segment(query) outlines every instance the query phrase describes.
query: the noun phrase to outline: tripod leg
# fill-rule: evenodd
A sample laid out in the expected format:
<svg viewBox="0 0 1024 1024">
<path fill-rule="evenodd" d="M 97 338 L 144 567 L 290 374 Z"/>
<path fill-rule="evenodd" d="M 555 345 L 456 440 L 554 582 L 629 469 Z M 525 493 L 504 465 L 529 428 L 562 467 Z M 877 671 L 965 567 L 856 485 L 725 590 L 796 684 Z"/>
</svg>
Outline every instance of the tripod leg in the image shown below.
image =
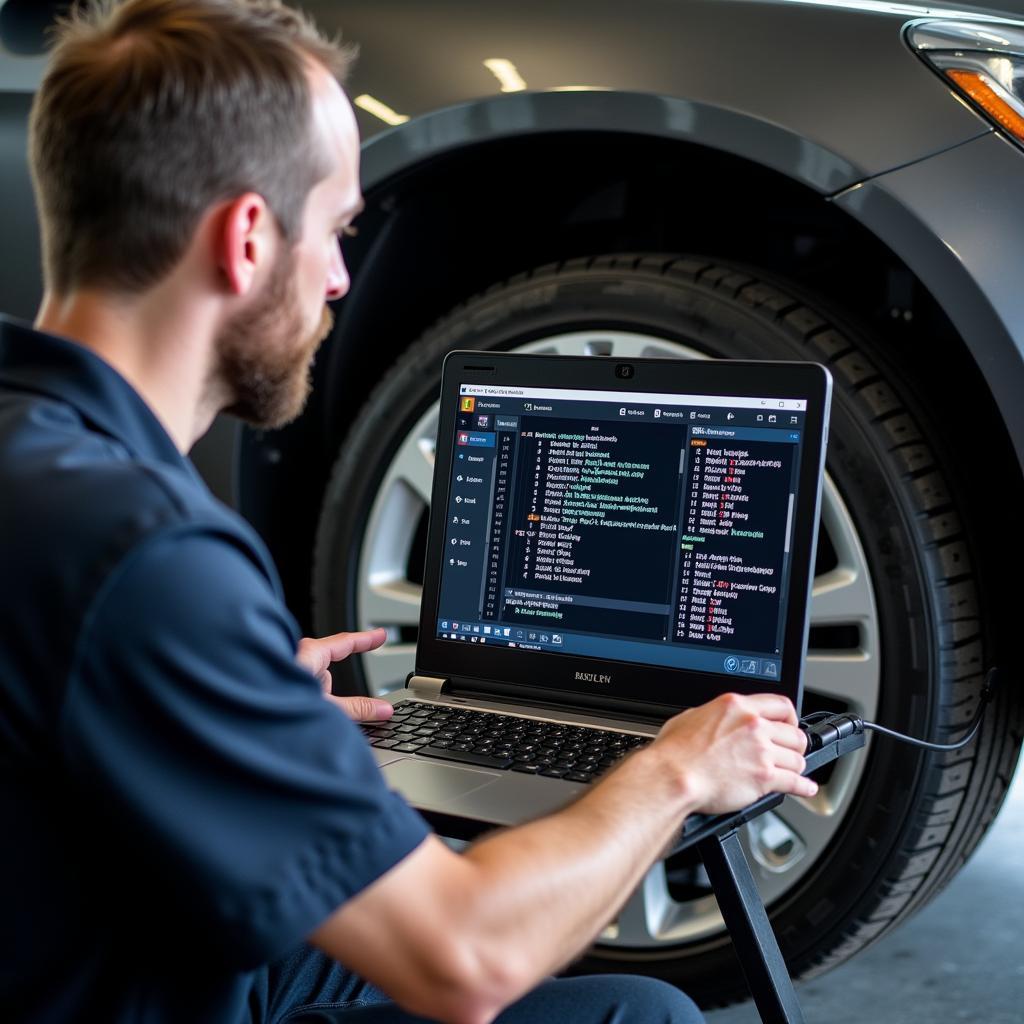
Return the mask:
<svg viewBox="0 0 1024 1024">
<path fill-rule="evenodd" d="M 712 836 L 700 842 L 698 847 L 757 1009 L 764 1024 L 805 1024 L 792 982 L 736 832 L 732 831 L 723 837 Z"/>
</svg>

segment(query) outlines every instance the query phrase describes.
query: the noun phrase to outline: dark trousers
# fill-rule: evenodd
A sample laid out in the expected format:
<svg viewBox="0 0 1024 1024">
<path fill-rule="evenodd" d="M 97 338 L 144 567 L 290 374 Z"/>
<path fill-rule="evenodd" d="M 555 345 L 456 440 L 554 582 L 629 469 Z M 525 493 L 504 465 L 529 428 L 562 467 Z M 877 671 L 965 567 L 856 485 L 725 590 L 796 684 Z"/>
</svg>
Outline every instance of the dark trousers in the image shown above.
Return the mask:
<svg viewBox="0 0 1024 1024">
<path fill-rule="evenodd" d="M 304 947 L 291 956 L 264 969 L 252 996 L 252 1020 L 257 1024 L 421 1024 L 425 1020 L 401 1010 L 381 992 L 315 950 Z M 546 981 L 502 1013 L 494 1024 L 673 1024 L 702 1024 L 704 1018 L 693 1002 L 674 987 L 651 979 L 626 975 L 603 975 Z"/>
</svg>

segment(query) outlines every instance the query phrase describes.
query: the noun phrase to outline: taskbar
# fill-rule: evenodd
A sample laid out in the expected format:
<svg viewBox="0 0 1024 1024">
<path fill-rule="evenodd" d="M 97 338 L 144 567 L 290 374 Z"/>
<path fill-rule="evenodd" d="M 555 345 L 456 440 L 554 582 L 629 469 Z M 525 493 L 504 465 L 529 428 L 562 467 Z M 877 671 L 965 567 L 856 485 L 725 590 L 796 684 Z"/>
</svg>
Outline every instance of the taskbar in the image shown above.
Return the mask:
<svg viewBox="0 0 1024 1024">
<path fill-rule="evenodd" d="M 763 652 L 751 652 L 719 649 L 710 650 L 680 643 L 630 640 L 583 634 L 568 633 L 518 624 L 507 625 L 503 623 L 437 619 L 437 639 L 488 645 L 521 650 L 579 655 L 609 660 L 628 661 L 696 671 L 753 677 L 778 682 L 781 674 L 781 656 L 765 656 Z"/>
</svg>

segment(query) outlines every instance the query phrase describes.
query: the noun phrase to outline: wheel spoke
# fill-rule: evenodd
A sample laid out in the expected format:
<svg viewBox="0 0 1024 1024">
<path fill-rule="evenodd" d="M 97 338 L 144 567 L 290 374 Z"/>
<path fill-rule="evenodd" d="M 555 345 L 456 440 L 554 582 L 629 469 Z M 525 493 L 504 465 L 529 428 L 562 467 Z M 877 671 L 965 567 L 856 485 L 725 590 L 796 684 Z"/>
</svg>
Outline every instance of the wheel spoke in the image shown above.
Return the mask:
<svg viewBox="0 0 1024 1024">
<path fill-rule="evenodd" d="M 868 583 L 863 574 L 845 566 L 840 566 L 814 579 L 810 614 L 811 626 L 846 624 L 858 624 L 869 620 L 872 606 L 872 597 Z"/>
<path fill-rule="evenodd" d="M 620 910 L 616 918 L 602 933 L 601 940 L 625 947 L 657 947 L 669 942 L 686 941 L 722 926 L 722 919 L 713 895 L 682 903 L 675 900 L 669 890 L 664 863 L 658 862 L 648 871 L 643 880 Z"/>
<path fill-rule="evenodd" d="M 611 331 L 582 331 L 568 333 L 545 339 L 522 346 L 516 351 L 549 354 L 627 358 L 652 357 L 706 359 L 706 354 L 682 344 L 627 332 Z"/>
<path fill-rule="evenodd" d="M 805 690 L 845 703 L 862 716 L 873 714 L 877 702 L 878 680 L 878 666 L 876 660 L 867 653 L 813 653 L 808 655 L 806 663 Z"/>
<path fill-rule="evenodd" d="M 868 718 L 877 710 L 879 683 L 878 629 L 877 612 L 866 557 L 847 509 L 833 481 L 827 474 L 824 482 L 821 519 L 823 528 L 836 554 L 837 564 L 833 569 L 816 577 L 813 584 L 810 617 L 812 627 L 847 625 L 857 626 L 856 648 L 851 650 L 810 649 L 806 663 L 805 690 L 835 700 Z"/>
<path fill-rule="evenodd" d="M 379 582 L 371 581 L 362 594 L 362 619 L 369 624 L 384 626 L 409 626 L 418 624 L 422 588 L 407 580 L 392 580 Z"/>
<path fill-rule="evenodd" d="M 401 448 L 392 467 L 393 475 L 407 484 L 422 501 L 429 504 L 431 496 L 434 456 L 433 444 L 429 441 L 414 435 Z"/>
<path fill-rule="evenodd" d="M 402 687 L 408 674 L 413 671 L 415 662 L 415 645 L 407 643 L 396 643 L 387 645 L 375 651 L 362 655 L 362 666 L 367 678 L 369 692 L 374 695 L 380 695 Z"/>
<path fill-rule="evenodd" d="M 664 920 L 672 902 L 669 895 L 664 864 L 660 861 L 650 869 L 639 886 L 634 891 L 619 912 L 612 927 L 617 943 L 629 946 L 644 946 L 658 943 Z"/>
<path fill-rule="evenodd" d="M 822 525 L 828 534 L 829 539 L 836 554 L 838 565 L 854 572 L 861 567 L 866 567 L 866 559 L 851 517 L 831 477 L 826 473 L 823 486 L 821 517 Z"/>
<path fill-rule="evenodd" d="M 815 797 L 809 800 L 801 798 L 788 797 L 773 813 L 791 830 L 800 838 L 808 849 L 814 850 L 822 848 L 834 833 L 836 825 L 834 818 L 838 809 L 830 798 L 827 786 L 823 786 Z"/>
</svg>

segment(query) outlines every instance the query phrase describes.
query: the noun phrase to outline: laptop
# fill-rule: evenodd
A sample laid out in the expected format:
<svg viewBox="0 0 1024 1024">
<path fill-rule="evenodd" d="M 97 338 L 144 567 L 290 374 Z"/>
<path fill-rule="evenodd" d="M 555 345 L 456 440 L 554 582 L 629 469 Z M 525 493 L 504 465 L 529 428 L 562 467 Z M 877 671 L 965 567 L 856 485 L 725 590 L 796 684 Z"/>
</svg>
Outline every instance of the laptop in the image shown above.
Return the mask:
<svg viewBox="0 0 1024 1024">
<path fill-rule="evenodd" d="M 364 727 L 386 781 L 431 819 L 509 826 L 555 810 L 576 798 L 631 751 L 651 741 L 666 718 L 727 692 L 776 692 L 789 696 L 799 711 L 831 389 L 829 371 L 814 363 L 602 358 L 454 351 L 444 365 L 416 667 L 403 689 L 387 695 L 396 708 L 393 720 Z"/>
</svg>

